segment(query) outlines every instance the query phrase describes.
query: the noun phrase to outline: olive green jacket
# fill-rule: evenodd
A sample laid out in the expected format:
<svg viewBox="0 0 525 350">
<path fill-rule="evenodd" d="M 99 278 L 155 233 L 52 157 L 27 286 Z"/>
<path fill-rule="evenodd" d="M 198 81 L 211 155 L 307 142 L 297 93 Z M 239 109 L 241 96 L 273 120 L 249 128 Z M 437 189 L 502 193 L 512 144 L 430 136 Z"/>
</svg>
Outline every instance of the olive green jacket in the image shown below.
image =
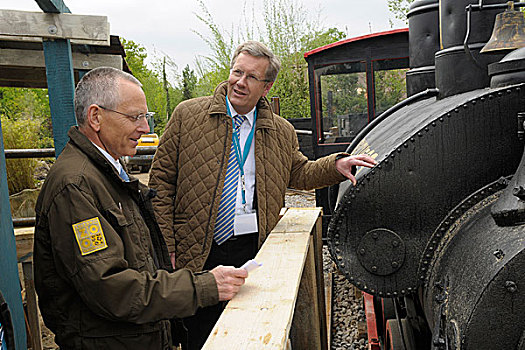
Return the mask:
<svg viewBox="0 0 525 350">
<path fill-rule="evenodd" d="M 211 273 L 194 274 L 186 269 L 168 272 L 171 268 L 165 244 L 155 221 L 150 199 L 155 194 L 135 179 L 125 183 L 110 163 L 77 128 L 73 127 L 69 132 L 70 140 L 48 175 L 37 202 L 34 250 L 34 275 L 39 304 L 45 323 L 55 334 L 57 344 L 63 349 L 169 349 L 169 323 L 162 320 L 193 315 L 197 308 L 218 303 L 218 293 L 215 279 Z"/>
<path fill-rule="evenodd" d="M 210 251 L 220 198 L 223 188 L 232 140 L 232 119 L 226 113 L 226 99 L 227 83 L 223 82 L 217 88 L 213 96 L 202 97 L 182 102 L 176 107 L 161 139 L 152 165 L 149 186 L 157 190 L 158 195 L 152 200 L 156 216 L 170 253 L 175 252 L 177 268 L 187 267 L 194 271 L 202 270 Z M 278 221 L 280 210 L 283 206 L 286 188 L 307 189 L 319 188 L 338 183 L 346 179 L 335 168 L 337 153 L 311 162 L 300 152 L 296 132 L 292 125 L 283 118 L 273 113 L 266 97 L 258 101 L 255 134 L 256 201 L 260 246 Z"/>
</svg>

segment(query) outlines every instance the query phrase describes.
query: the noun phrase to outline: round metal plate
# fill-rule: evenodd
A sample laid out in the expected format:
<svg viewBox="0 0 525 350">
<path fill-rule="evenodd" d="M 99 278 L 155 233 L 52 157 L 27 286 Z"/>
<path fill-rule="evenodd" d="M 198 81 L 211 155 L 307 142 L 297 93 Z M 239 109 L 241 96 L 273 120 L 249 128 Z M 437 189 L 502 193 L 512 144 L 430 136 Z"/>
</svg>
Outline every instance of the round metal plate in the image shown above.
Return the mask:
<svg viewBox="0 0 525 350">
<path fill-rule="evenodd" d="M 370 273 L 383 276 L 389 275 L 397 271 L 403 265 L 405 258 L 405 244 L 401 237 L 391 230 L 381 228 L 372 230 L 366 233 L 361 240 L 358 246 L 357 255 L 360 263 Z"/>
</svg>

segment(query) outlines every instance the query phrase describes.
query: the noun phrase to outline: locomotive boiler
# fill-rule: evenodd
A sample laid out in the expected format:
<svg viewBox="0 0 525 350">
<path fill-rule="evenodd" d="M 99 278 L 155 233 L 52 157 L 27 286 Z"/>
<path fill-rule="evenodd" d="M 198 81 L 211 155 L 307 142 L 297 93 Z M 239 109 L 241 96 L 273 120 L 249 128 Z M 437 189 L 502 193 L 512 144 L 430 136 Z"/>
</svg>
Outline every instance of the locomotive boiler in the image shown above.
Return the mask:
<svg viewBox="0 0 525 350">
<path fill-rule="evenodd" d="M 525 95 L 525 48 L 510 51 L 503 32 L 499 31 L 491 38 L 493 23 L 507 20 L 499 16 L 513 16 L 523 22 L 523 13 L 511 9 L 513 4 L 501 4 L 497 1 L 447 0 L 419 0 L 412 4 L 409 14 L 409 55 L 410 69 L 407 74 L 408 99 L 388 110 L 367 126 L 354 138 L 347 151 L 354 154 L 365 152 L 375 156 L 378 163 L 374 169 L 359 168 L 357 172 L 358 185 L 341 184 L 337 194 L 336 207 L 328 227 L 328 246 L 334 261 L 350 282 L 374 298 L 366 308 L 374 308 L 377 338 L 369 337 L 369 349 L 460 349 L 464 350 L 525 349 L 525 162 L 524 149 Z M 512 28 L 507 40 L 517 39 L 516 30 Z M 506 22 L 497 28 L 509 29 L 510 24 Z M 523 23 L 517 30 L 523 32 Z M 510 48 L 525 46 L 521 43 Z"/>
</svg>

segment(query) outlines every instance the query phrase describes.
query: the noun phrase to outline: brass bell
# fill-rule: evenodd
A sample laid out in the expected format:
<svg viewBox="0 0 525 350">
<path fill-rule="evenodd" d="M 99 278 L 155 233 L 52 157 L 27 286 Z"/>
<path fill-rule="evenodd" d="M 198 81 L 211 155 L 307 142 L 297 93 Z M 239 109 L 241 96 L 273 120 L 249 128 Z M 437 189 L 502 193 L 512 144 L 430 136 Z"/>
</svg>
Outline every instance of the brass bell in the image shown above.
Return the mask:
<svg viewBox="0 0 525 350">
<path fill-rule="evenodd" d="M 503 12 L 496 15 L 496 17 L 493 32 L 491 37 L 484 47 L 480 51 L 481 53 L 505 50 L 511 50 L 523 47 L 525 47 L 525 21 L 524 14 L 520 11 L 514 10 L 514 1 L 508 1 L 508 8 Z"/>
</svg>

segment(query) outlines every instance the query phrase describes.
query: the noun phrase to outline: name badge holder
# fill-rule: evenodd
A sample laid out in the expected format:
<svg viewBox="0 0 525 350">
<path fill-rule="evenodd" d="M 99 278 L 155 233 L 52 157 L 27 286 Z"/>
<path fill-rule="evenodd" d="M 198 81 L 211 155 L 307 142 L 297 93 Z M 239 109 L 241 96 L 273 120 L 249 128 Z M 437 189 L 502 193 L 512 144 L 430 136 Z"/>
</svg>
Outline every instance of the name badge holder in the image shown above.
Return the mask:
<svg viewBox="0 0 525 350">
<path fill-rule="evenodd" d="M 233 128 L 232 137 L 232 143 L 233 141 L 235 155 L 239 165 L 241 184 L 241 190 L 243 210 L 243 214 L 238 214 L 236 211 L 234 223 L 234 236 L 258 232 L 257 216 L 255 211 L 247 214 L 246 207 L 246 185 L 245 180 L 244 165 L 248 156 L 251 145 L 253 140 L 257 114 L 257 108 L 254 112 L 254 117 L 251 130 L 246 140 L 242 154 L 239 135 L 235 127 Z M 226 101 L 227 113 L 232 119 L 232 125 L 235 126 L 235 123 L 229 107 L 228 101 Z"/>
</svg>

